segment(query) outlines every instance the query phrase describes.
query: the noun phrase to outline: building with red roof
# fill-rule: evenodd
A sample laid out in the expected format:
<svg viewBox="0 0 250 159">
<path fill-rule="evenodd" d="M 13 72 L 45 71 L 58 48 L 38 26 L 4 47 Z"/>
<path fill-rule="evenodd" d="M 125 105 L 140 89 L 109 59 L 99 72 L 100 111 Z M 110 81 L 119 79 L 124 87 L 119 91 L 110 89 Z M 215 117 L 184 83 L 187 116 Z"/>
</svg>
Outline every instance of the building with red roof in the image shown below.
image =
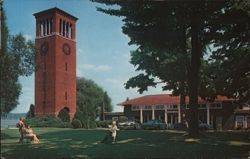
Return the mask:
<svg viewBox="0 0 250 159">
<path fill-rule="evenodd" d="M 159 95 L 148 95 L 132 99 L 128 99 L 124 102 L 117 104 L 124 107 L 124 115 L 128 117 L 129 120 L 135 120 L 141 123 L 148 122 L 146 121 L 158 119 L 165 122 L 165 123 L 173 125 L 187 121 L 187 114 L 189 110 L 189 99 L 190 98 L 186 97 L 185 102 L 185 106 L 180 106 L 180 96 L 174 96 L 166 94 Z M 234 103 L 235 99 L 224 97 L 226 96 L 217 96 L 212 102 L 206 101 L 199 97 L 198 100 L 199 107 L 198 108 L 198 117 L 200 122 L 205 123 L 212 126 L 216 129 L 233 129 L 235 125 L 234 119 L 235 121 L 234 111 L 236 107 Z"/>
</svg>

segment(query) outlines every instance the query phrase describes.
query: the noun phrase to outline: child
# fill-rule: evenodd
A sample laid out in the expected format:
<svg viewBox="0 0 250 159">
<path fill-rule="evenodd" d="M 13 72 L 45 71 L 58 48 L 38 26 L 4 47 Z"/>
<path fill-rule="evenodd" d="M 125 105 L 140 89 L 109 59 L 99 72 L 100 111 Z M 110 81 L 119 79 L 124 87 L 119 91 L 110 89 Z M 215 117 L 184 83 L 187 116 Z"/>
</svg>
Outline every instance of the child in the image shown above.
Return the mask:
<svg viewBox="0 0 250 159">
<path fill-rule="evenodd" d="M 107 143 L 108 140 L 111 136 L 112 138 L 112 144 L 114 144 L 116 139 L 116 131 L 119 130 L 116 125 L 116 122 L 114 121 L 113 120 L 112 125 L 109 130 L 105 137 L 104 138 L 101 142 L 102 143 Z"/>
<path fill-rule="evenodd" d="M 113 145 L 116 141 L 116 135 L 117 135 L 116 131 L 119 130 L 116 125 L 116 121 L 114 121 L 113 120 L 112 125 L 110 129 L 110 130 L 112 134 L 111 133 L 112 137 L 112 143 Z"/>
<path fill-rule="evenodd" d="M 26 136 L 27 136 L 31 137 L 31 142 L 32 140 L 34 144 L 39 144 L 40 143 L 39 138 L 38 140 L 36 133 L 35 135 L 33 131 L 30 126 L 29 124 L 26 129 Z"/>
</svg>

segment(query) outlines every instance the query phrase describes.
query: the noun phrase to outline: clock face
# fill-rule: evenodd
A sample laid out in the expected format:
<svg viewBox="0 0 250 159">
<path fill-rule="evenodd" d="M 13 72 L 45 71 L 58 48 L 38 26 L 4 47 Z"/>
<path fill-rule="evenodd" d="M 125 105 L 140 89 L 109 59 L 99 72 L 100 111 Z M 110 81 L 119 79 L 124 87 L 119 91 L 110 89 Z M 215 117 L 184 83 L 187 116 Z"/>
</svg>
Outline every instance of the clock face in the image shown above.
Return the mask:
<svg viewBox="0 0 250 159">
<path fill-rule="evenodd" d="M 64 43 L 63 46 L 63 50 L 64 54 L 69 55 L 70 55 L 71 51 L 70 45 L 66 43 Z"/>
<path fill-rule="evenodd" d="M 43 56 L 45 56 L 48 51 L 48 42 L 44 42 L 44 44 L 43 42 L 40 48 L 40 54 Z"/>
</svg>

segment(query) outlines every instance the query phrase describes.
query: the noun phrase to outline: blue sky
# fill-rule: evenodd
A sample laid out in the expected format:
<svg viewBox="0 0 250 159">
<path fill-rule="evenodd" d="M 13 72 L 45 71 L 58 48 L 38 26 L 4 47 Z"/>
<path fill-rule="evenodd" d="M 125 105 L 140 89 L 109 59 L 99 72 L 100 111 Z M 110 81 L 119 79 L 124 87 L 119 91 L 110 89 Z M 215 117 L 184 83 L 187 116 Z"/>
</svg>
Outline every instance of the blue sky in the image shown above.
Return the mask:
<svg viewBox="0 0 250 159">
<path fill-rule="evenodd" d="M 123 35 L 121 28 L 123 23 L 121 18 L 110 16 L 96 11 L 96 7 L 102 5 L 85 0 L 4 0 L 4 7 L 7 17 L 7 23 L 11 35 L 17 34 L 21 32 L 27 39 L 35 39 L 35 17 L 31 14 L 54 7 L 57 7 L 69 13 L 78 18 L 76 27 L 77 31 L 76 35 L 77 47 L 77 76 L 93 80 L 106 91 L 107 91 L 112 100 L 112 103 L 114 107 L 114 111 L 123 111 L 123 107 L 115 105 L 124 101 L 128 96 L 130 99 L 135 97 L 142 96 L 134 89 L 125 90 L 124 83 L 131 77 L 137 74 L 133 65 L 129 63 L 130 55 L 130 50 L 134 50 L 135 46 L 128 46 L 129 38 L 124 33 Z M 19 104 L 13 112 L 27 112 L 31 103 L 34 103 L 34 75 L 27 77 L 21 77 L 20 81 L 22 85 L 22 94 L 19 99 Z M 158 94 L 167 93 L 161 91 L 161 87 L 151 88 L 146 92 L 141 95 L 153 94 Z"/>
</svg>

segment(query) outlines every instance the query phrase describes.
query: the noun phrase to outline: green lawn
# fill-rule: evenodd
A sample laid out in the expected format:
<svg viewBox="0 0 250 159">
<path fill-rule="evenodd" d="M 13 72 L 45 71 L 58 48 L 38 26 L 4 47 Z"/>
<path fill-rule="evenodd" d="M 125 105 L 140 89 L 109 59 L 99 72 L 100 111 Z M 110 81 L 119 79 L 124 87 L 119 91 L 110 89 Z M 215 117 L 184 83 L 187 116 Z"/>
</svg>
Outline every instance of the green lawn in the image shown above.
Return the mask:
<svg viewBox="0 0 250 159">
<path fill-rule="evenodd" d="M 17 129 L 5 129 L 1 130 L 1 156 L 7 159 L 24 159 L 35 158 L 33 159 L 54 158 L 70 158 L 74 159 L 81 158 L 195 158 L 199 159 L 210 158 L 247 158 L 250 154 L 250 147 L 249 132 L 209 132 L 203 133 L 203 135 L 200 139 L 192 140 L 186 137 L 185 132 L 177 131 L 147 131 L 139 130 L 135 131 L 131 130 L 123 131 L 118 132 L 117 144 L 102 144 L 98 143 L 105 135 L 105 130 L 91 130 L 77 129 L 55 128 L 35 128 L 34 130 L 39 136 L 42 143 L 38 145 L 28 143 L 18 144 L 19 134 Z"/>
</svg>

